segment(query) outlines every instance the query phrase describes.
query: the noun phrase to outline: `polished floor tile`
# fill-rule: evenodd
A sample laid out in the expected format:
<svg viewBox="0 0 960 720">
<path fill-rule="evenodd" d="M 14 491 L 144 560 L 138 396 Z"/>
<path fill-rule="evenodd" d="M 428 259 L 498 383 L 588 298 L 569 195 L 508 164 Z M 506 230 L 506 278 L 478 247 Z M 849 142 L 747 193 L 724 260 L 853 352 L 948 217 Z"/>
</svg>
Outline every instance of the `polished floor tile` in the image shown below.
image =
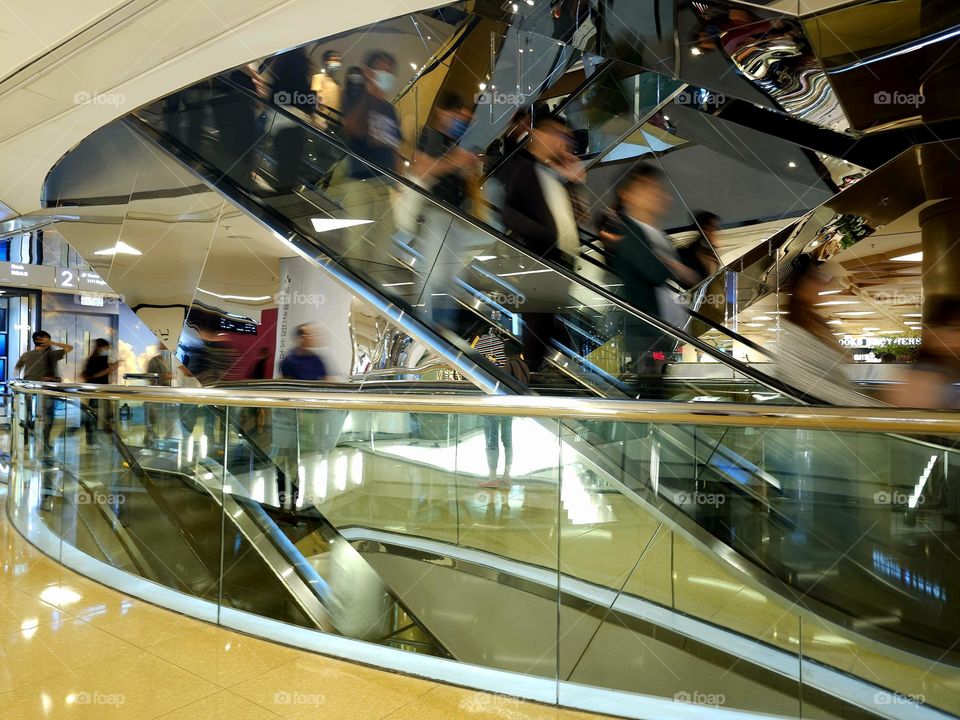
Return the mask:
<svg viewBox="0 0 960 720">
<path fill-rule="evenodd" d="M 472 693 L 423 680 L 370 668 L 274 644 L 189 618 L 125 595 L 79 575 L 36 550 L 11 526 L 4 512 L 0 515 L 0 717 L 21 720 L 75 718 L 86 720 L 194 720 L 267 720 L 271 718 L 335 718 L 339 720 L 381 720 L 416 706 L 421 718 L 475 716 L 484 706 L 483 693 Z M 496 696 L 516 720 L 588 717 L 553 713 L 551 708 Z M 424 696 L 436 692 L 428 703 L 417 704 Z M 0 488 L 0 503 L 6 503 L 6 491 Z"/>
</svg>

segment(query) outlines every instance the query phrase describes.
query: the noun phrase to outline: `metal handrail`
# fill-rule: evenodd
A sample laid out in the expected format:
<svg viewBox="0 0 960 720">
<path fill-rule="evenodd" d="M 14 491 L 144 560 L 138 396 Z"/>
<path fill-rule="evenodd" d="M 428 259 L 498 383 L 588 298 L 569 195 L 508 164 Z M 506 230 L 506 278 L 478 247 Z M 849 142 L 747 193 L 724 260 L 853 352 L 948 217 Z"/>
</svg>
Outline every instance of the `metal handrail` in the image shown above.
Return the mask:
<svg viewBox="0 0 960 720">
<path fill-rule="evenodd" d="M 179 388 L 68 383 L 51 383 L 16 380 L 9 383 L 12 392 L 70 399 L 101 399 L 219 406 L 432 413 L 531 417 L 565 420 L 600 420 L 637 423 L 667 423 L 724 426 L 742 426 L 889 433 L 960 433 L 960 412 L 877 408 L 742 405 L 730 403 L 689 403 L 532 396 L 395 395 L 352 392 L 317 392 L 232 390 L 205 388 Z"/>
</svg>

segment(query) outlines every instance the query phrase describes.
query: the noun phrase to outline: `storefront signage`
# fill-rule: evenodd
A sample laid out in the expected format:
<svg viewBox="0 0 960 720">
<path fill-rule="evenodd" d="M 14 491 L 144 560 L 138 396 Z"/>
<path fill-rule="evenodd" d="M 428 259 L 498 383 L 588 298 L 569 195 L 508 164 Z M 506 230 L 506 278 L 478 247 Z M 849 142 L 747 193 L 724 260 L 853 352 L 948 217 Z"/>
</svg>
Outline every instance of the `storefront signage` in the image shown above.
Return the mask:
<svg viewBox="0 0 960 720">
<path fill-rule="evenodd" d="M 109 286 L 95 271 L 22 263 L 0 262 L 0 285 L 22 286 L 41 289 L 46 288 L 54 288 L 71 291 L 84 291 L 106 293 L 111 293 Z"/>
<path fill-rule="evenodd" d="M 38 287 L 54 287 L 56 268 L 49 266 L 4 262 L 0 262 L 0 285 L 8 285 Z"/>
</svg>

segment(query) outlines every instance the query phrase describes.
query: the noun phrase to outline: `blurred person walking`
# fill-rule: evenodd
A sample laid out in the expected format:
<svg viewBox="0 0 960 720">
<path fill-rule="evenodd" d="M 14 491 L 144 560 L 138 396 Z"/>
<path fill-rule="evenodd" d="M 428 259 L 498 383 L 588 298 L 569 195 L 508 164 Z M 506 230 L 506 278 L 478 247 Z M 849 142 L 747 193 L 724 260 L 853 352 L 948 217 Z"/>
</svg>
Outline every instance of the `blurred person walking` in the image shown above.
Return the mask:
<svg viewBox="0 0 960 720">
<path fill-rule="evenodd" d="M 367 261 L 393 263 L 390 240 L 396 230 L 393 216 L 394 184 L 392 179 L 380 172 L 381 168 L 400 174 L 404 164 L 399 153 L 402 138 L 397 113 L 391 102 L 397 86 L 395 72 L 396 62 L 392 55 L 382 50 L 375 50 L 367 55 L 364 66 L 351 73 L 343 95 L 343 128 L 348 148 L 355 154 L 350 159 L 347 179 L 332 186 L 345 217 L 370 221 L 345 230 L 345 244 Z"/>
<path fill-rule="evenodd" d="M 84 382 L 96 384 L 109 384 L 112 375 L 117 369 L 121 363 L 110 361 L 110 342 L 104 338 L 97 338 L 94 342 L 92 352 L 85 362 L 81 375 Z M 112 403 L 108 400 L 102 400 L 94 398 L 86 402 L 87 413 L 83 413 L 83 422 L 88 449 L 100 447 L 96 440 L 95 431 L 100 427 L 108 430 L 112 429 L 113 420 Z M 104 412 L 100 412 L 101 406 Z"/>
<path fill-rule="evenodd" d="M 440 96 L 429 123 L 424 127 L 418 140 L 416 154 L 407 177 L 417 185 L 429 191 L 430 195 L 456 208 L 466 208 L 475 216 L 481 216 L 480 189 L 480 163 L 477 155 L 458 145 L 473 116 L 472 109 L 456 93 L 444 92 Z M 470 245 L 470 228 L 439 206 L 426 200 L 421 193 L 406 187 L 398 199 L 396 214 L 398 226 L 416 236 L 414 267 L 419 270 L 422 284 L 419 302 L 428 316 L 435 320 L 434 297 L 447 297 L 455 278 L 463 266 L 466 246 Z M 445 324 L 457 327 L 456 318 L 450 317 Z M 446 313 L 460 314 L 455 309 L 446 308 Z"/>
<path fill-rule="evenodd" d="M 324 445 L 321 439 L 315 437 L 317 412 L 299 412 L 295 409 L 282 408 L 272 411 L 271 431 L 277 467 L 277 485 L 280 508 L 295 512 L 299 496 L 298 469 L 305 464 L 304 458 Z M 319 327 L 313 324 L 300 324 L 294 330 L 294 346 L 283 358 L 280 365 L 281 376 L 286 379 L 305 381 L 321 381 L 327 379 L 327 371 L 325 363 L 315 351 L 322 336 Z"/>
<path fill-rule="evenodd" d="M 311 89 L 310 62 L 303 48 L 295 48 L 276 57 L 269 68 L 272 81 L 273 103 L 287 110 L 294 110 L 305 115 L 305 120 L 311 120 L 316 108 L 316 98 Z M 293 120 L 277 111 L 274 115 L 271 131 L 276 175 L 274 190 L 280 193 L 289 193 L 298 183 L 301 173 L 307 138 L 306 131 Z"/>
<path fill-rule="evenodd" d="M 54 342 L 48 332 L 39 329 L 31 335 L 35 347 L 21 355 L 14 368 L 23 380 L 46 382 L 61 382 L 59 363 L 74 347 L 65 343 Z M 51 397 L 38 398 L 34 400 L 40 405 L 39 412 L 33 407 L 28 408 L 26 421 L 25 440 L 27 440 L 29 431 L 33 429 L 37 415 L 39 415 L 43 426 L 43 450 L 47 453 L 52 452 L 51 439 L 56 403 L 56 399 Z"/>
<path fill-rule="evenodd" d="M 573 138 L 566 121 L 557 114 L 545 114 L 535 118 L 528 147 L 518 151 L 504 168 L 504 202 L 501 213 L 504 225 L 531 254 L 557 263 L 570 270 L 575 269 L 580 247 L 578 212 L 583 206 L 579 199 L 584 179 L 584 167 L 572 152 Z M 570 283 L 564 276 L 551 272 L 529 276 L 524 288 L 522 351 L 532 373 L 540 370 L 550 341 L 564 335 L 555 318 L 557 309 L 569 305 Z"/>
<path fill-rule="evenodd" d="M 623 296 L 634 307 L 675 327 L 683 327 L 687 316 L 679 296 L 665 283 L 672 278 L 682 285 L 695 281 L 696 274 L 682 262 L 670 240 L 659 228 L 661 219 L 669 208 L 671 200 L 662 171 L 652 165 L 642 164 L 632 169 L 617 187 L 618 217 L 619 223 L 608 229 L 606 243 L 613 256 L 614 270 L 624 283 Z M 661 376 L 667 353 L 673 350 L 676 342 L 674 338 L 628 312 L 624 324 L 624 344 L 628 355 L 627 362 L 628 374 L 646 378 Z M 623 236 L 615 234 L 622 229 Z"/>
<path fill-rule="evenodd" d="M 822 299 L 819 293 L 827 288 L 830 278 L 809 255 L 800 255 L 795 261 L 795 270 L 789 284 L 789 303 L 779 331 L 775 369 L 778 379 L 812 397 L 835 405 L 860 406 L 882 404 L 856 392 L 844 372 L 847 357 L 828 325 L 814 305 Z"/>
</svg>

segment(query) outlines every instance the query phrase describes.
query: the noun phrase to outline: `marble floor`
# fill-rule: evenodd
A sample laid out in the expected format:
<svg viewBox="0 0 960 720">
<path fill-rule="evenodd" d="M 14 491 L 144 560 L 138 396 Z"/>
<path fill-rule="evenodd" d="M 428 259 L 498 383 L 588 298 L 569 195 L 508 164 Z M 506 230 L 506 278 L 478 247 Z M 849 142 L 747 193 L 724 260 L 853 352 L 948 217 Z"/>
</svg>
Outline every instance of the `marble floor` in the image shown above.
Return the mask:
<svg viewBox="0 0 960 720">
<path fill-rule="evenodd" d="M 255 639 L 168 611 L 94 583 L 44 556 L 19 535 L 3 513 L 0 519 L 0 717 L 22 720 L 40 718 L 209 719 L 327 718 L 366 720 L 385 718 L 397 720 L 463 717 L 520 720 L 553 720 L 597 717 L 483 692 L 468 690 L 374 669 Z M 0 487 L 0 502 L 6 503 L 6 487 Z"/>
</svg>

